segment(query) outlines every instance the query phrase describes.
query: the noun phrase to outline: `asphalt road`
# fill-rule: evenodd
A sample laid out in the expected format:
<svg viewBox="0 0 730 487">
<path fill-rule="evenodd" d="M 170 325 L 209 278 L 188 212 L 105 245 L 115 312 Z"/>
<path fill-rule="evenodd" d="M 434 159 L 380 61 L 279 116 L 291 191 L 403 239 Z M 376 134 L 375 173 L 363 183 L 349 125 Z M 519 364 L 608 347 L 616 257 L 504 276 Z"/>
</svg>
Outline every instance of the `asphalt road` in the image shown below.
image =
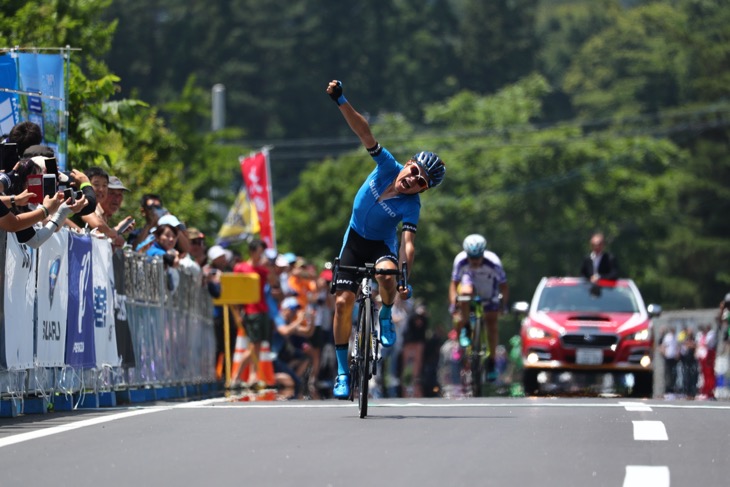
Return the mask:
<svg viewBox="0 0 730 487">
<path fill-rule="evenodd" d="M 242 402 L 232 397 L 197 402 L 75 412 L 0 420 L 0 486 L 11 486 L 41 483 L 57 486 L 189 486 L 198 485 L 294 486 L 487 486 L 704 486 L 727 486 L 730 476 L 730 405 L 726 403 L 588 398 L 568 399 L 541 398 L 446 400 L 371 400 L 369 417 L 359 420 L 356 404 L 338 401 Z"/>
</svg>

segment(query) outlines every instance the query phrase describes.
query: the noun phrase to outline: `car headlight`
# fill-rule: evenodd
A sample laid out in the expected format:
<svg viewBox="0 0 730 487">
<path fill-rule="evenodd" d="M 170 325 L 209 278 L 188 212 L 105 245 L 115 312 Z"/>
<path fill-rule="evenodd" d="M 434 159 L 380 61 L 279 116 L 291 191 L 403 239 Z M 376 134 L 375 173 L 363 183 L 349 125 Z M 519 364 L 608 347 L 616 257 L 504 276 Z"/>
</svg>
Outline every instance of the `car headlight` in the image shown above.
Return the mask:
<svg viewBox="0 0 730 487">
<path fill-rule="evenodd" d="M 526 333 L 529 339 L 542 339 L 551 337 L 550 333 L 543 329 L 537 327 L 531 326 L 527 328 Z"/>
<path fill-rule="evenodd" d="M 648 329 L 645 329 L 640 331 L 633 334 L 632 339 L 638 341 L 648 341 L 650 337 L 650 333 Z"/>
</svg>

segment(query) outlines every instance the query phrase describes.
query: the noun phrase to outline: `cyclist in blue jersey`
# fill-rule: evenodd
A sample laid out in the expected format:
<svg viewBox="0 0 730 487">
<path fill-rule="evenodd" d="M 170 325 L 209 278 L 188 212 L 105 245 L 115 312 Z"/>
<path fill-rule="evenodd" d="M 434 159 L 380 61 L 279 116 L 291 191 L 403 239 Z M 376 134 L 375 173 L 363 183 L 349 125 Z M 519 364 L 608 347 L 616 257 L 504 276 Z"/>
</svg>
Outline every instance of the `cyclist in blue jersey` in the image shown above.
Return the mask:
<svg viewBox="0 0 730 487">
<path fill-rule="evenodd" d="M 337 104 L 346 121 L 375 161 L 376 167 L 365 180 L 356 195 L 350 220 L 339 257 L 343 266 L 361 266 L 368 262 L 375 262 L 377 269 L 398 269 L 398 262 L 406 261 L 411 270 L 415 253 L 415 235 L 420 212 L 420 193 L 439 185 L 443 180 L 445 173 L 444 163 L 435 153 L 423 151 L 416 154 L 404 165 L 399 163 L 390 152 L 381 146 L 374 137 L 367 121 L 344 97 L 341 81 L 333 80 L 328 85 L 326 91 Z M 334 397 L 345 399 L 349 398 L 350 388 L 348 345 L 352 328 L 352 317 L 358 283 L 354 275 L 339 271 L 336 284 L 336 302 L 333 327 L 338 369 L 334 390 Z M 380 340 L 384 347 L 391 347 L 396 341 L 396 333 L 391 317 L 391 310 L 397 292 L 403 300 L 409 298 L 412 290 L 397 286 L 396 276 L 388 275 L 384 276 L 378 275 L 377 279 L 382 305 L 379 312 Z M 402 222 L 401 241 L 399 246 L 397 233 L 398 225 Z"/>
</svg>

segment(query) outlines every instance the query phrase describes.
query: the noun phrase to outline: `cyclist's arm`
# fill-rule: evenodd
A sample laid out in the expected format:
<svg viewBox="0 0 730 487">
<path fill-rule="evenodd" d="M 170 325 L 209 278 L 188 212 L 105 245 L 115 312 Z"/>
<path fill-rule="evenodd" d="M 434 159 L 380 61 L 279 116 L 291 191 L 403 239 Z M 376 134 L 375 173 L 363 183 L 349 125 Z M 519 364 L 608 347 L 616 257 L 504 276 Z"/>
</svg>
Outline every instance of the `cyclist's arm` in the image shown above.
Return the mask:
<svg viewBox="0 0 730 487">
<path fill-rule="evenodd" d="M 453 307 L 455 308 L 457 303 L 458 291 L 458 282 L 452 280 L 450 281 L 449 290 L 449 304 L 454 306 Z"/>
<path fill-rule="evenodd" d="M 340 105 L 339 108 L 341 112 L 351 129 L 358 137 L 366 149 L 370 149 L 376 146 L 377 142 L 372 133 L 369 125 L 367 121 L 360 113 L 355 110 L 349 102 L 347 102 Z"/>
<path fill-rule="evenodd" d="M 409 231 L 401 231 L 401 243 L 399 251 L 399 262 L 407 262 L 408 278 L 411 272 L 415 255 L 415 232 Z"/>
<path fill-rule="evenodd" d="M 500 292 L 502 296 L 502 301 L 501 305 L 506 313 L 509 310 L 505 307 L 507 307 L 509 303 L 509 287 L 507 283 L 508 282 L 506 282 L 499 284 L 499 286 Z"/>
</svg>

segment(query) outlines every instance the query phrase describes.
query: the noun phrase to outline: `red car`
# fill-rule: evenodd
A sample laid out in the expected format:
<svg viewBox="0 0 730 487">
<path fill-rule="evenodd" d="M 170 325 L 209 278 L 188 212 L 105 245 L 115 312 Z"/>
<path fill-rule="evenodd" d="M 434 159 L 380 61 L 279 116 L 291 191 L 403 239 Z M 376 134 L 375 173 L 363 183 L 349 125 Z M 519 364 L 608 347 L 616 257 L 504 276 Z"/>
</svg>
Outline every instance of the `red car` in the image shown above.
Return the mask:
<svg viewBox="0 0 730 487">
<path fill-rule="evenodd" d="M 540 386 L 549 382 L 551 378 L 569 383 L 579 373 L 611 373 L 612 378 L 620 378 L 634 396 L 651 397 L 653 384 L 653 338 L 651 318 L 662 313 L 659 305 L 645 306 L 639 290 L 632 280 L 599 281 L 596 285 L 583 278 L 565 277 L 545 277 L 539 282 L 531 303 L 523 302 L 515 304 L 515 310 L 526 313 L 521 325 L 522 350 L 524 369 L 523 383 L 526 395 L 540 392 Z"/>
</svg>

